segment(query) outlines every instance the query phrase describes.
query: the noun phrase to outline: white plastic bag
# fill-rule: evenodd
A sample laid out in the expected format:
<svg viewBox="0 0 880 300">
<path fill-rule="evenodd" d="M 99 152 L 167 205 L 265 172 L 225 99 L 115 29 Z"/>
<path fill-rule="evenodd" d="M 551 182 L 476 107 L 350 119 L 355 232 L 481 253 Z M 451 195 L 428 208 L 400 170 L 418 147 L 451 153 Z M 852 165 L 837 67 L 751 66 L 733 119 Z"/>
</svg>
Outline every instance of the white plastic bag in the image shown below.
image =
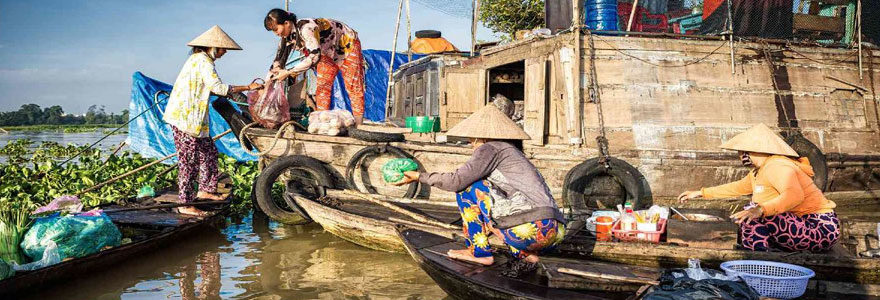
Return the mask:
<svg viewBox="0 0 880 300">
<path fill-rule="evenodd" d="M 56 243 L 51 240 L 45 242 L 46 246 L 41 259 L 37 261 L 21 265 L 19 265 L 12 261 L 12 266 L 15 271 L 30 271 L 42 268 L 56 264 L 62 261 L 61 255 Z"/>
</svg>

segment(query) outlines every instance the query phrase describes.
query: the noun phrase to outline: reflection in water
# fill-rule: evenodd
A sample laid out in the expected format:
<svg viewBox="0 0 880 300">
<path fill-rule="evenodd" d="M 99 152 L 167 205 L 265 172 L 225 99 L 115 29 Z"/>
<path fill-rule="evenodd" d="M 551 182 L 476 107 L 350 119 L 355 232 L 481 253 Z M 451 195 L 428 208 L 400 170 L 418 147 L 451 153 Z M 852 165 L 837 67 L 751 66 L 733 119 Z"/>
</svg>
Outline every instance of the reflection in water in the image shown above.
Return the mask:
<svg viewBox="0 0 880 300">
<path fill-rule="evenodd" d="M 169 247 L 141 257 L 136 257 L 116 268 L 63 284 L 54 285 L 28 297 L 35 299 L 440 299 L 446 296 L 418 267 L 407 255 L 379 252 L 360 247 L 325 233 L 319 225 L 284 226 L 260 217 L 250 217 L 232 223 L 221 230 L 209 230 L 173 243 Z"/>
</svg>

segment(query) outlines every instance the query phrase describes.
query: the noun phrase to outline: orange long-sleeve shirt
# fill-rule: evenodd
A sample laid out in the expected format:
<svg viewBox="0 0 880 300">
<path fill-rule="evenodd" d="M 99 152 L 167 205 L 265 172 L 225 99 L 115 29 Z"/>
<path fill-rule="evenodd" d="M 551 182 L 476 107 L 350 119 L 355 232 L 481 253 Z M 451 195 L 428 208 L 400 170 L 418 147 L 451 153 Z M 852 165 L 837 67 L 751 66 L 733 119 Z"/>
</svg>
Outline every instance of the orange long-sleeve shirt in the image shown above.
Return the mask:
<svg viewBox="0 0 880 300">
<path fill-rule="evenodd" d="M 806 159 L 796 160 L 783 156 L 772 156 L 767 159 L 764 166 L 752 171 L 745 177 L 740 180 L 726 184 L 702 189 L 703 197 L 707 199 L 734 197 L 742 196 L 751 194 L 754 202 L 763 208 L 764 216 L 771 216 L 785 212 L 791 212 L 799 216 L 807 214 L 824 213 L 832 212 L 836 205 L 833 201 L 828 200 L 813 182 L 812 178 L 814 174 L 812 168 Z"/>
</svg>

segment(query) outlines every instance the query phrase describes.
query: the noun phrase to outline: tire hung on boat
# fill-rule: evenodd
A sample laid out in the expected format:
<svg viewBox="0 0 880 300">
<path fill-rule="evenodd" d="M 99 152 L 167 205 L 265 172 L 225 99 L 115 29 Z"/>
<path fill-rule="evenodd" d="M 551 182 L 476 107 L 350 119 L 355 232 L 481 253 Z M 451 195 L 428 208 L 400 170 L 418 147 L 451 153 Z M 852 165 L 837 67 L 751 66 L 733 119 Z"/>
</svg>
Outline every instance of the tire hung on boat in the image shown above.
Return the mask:
<svg viewBox="0 0 880 300">
<path fill-rule="evenodd" d="M 814 172 L 813 181 L 820 190 L 825 191 L 827 187 L 828 179 L 828 169 L 826 157 L 818 147 L 799 133 L 795 133 L 787 136 L 784 140 L 798 153 L 799 157 L 807 157 Z"/>
<path fill-rule="evenodd" d="M 617 204 L 623 204 L 627 201 L 631 202 L 634 208 L 643 208 L 651 205 L 651 197 L 650 186 L 642 173 L 625 161 L 612 157 L 608 158 L 608 169 L 598 156 L 587 160 L 575 166 L 567 173 L 563 185 L 563 198 L 571 207 L 574 213 L 586 213 L 597 208 L 606 207 L 610 208 Z M 613 203 L 603 202 L 589 196 L 593 192 L 603 189 L 612 192 L 616 189 L 621 189 L 624 197 L 613 199 Z"/>
<path fill-rule="evenodd" d="M 363 193 L 377 194 L 378 192 L 374 186 L 369 181 L 369 176 L 362 167 L 363 162 L 370 157 L 377 157 L 387 153 L 395 156 L 399 158 L 408 158 L 414 161 L 421 167 L 421 163 L 408 153 L 401 149 L 390 145 L 374 145 L 363 148 L 354 154 L 346 166 L 345 177 L 347 183 L 349 187 L 357 190 Z M 419 191 L 420 184 L 417 181 L 409 184 L 406 192 L 403 198 L 412 198 L 416 196 Z M 362 174 L 361 179 L 363 188 L 355 182 L 354 175 L 356 170 L 361 170 Z"/>
<path fill-rule="evenodd" d="M 405 142 L 405 136 L 400 133 L 392 133 L 380 132 L 364 130 L 353 127 L 347 129 L 349 136 L 356 139 L 363 141 L 370 142 L 385 143 L 396 142 Z"/>
<path fill-rule="evenodd" d="M 298 194 L 311 199 L 317 199 L 326 195 L 325 188 L 333 185 L 332 177 L 321 161 L 310 157 L 299 155 L 293 155 L 278 158 L 262 170 L 255 183 L 255 198 L 260 210 L 274 220 L 286 224 L 296 225 L 310 223 L 312 219 L 293 201 L 289 201 L 290 194 Z M 277 188 L 273 193 L 273 188 L 278 179 L 282 179 L 283 190 L 279 196 Z"/>
</svg>

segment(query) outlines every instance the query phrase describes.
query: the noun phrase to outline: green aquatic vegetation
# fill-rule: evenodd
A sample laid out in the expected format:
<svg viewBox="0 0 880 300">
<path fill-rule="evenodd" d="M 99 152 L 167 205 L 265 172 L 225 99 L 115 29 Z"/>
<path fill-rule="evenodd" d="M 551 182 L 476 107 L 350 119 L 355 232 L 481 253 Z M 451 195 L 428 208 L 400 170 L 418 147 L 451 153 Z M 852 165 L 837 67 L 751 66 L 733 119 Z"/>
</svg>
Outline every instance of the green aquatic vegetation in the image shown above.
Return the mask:
<svg viewBox="0 0 880 300">
<path fill-rule="evenodd" d="M 4 129 L 11 132 L 15 131 L 22 132 L 52 132 L 75 133 L 82 133 L 99 131 L 107 129 L 113 129 L 122 125 L 120 124 L 71 124 L 67 125 L 32 125 L 14 126 L 2 127 Z M 127 132 L 120 131 L 115 134 L 124 134 Z"/>
<path fill-rule="evenodd" d="M 19 246 L 30 223 L 29 212 L 33 210 L 36 206 L 30 201 L 24 200 L 22 201 L 0 201 L 0 262 L 5 261 L 21 264 L 26 262 L 23 252 Z"/>
</svg>

